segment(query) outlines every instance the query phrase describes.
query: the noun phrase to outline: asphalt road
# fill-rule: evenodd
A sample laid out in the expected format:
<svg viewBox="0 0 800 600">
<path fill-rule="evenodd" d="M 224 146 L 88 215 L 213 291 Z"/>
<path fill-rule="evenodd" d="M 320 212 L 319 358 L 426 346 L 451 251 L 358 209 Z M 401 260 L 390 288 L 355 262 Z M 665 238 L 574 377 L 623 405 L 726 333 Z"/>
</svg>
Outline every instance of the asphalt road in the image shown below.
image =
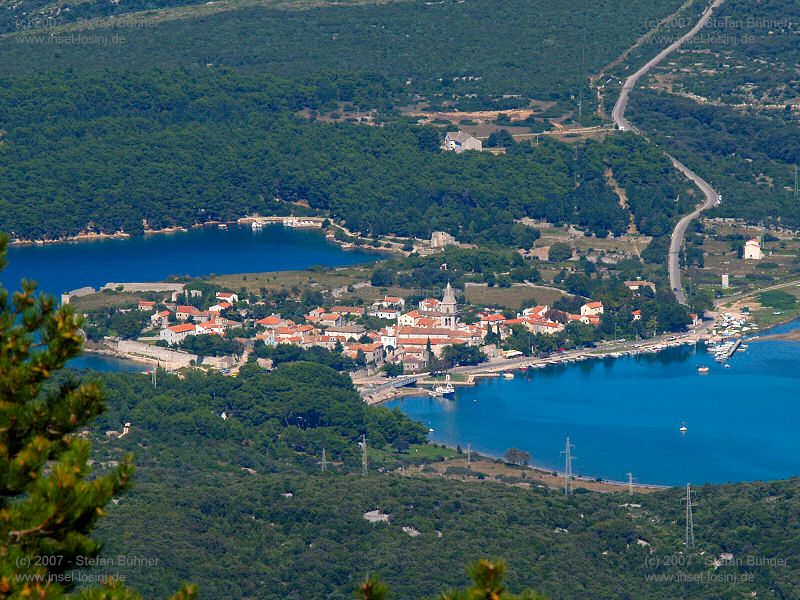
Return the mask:
<svg viewBox="0 0 800 600">
<path fill-rule="evenodd" d="M 705 199 L 693 212 L 681 218 L 672 233 L 668 259 L 668 265 L 670 284 L 679 303 L 686 304 L 687 300 L 681 281 L 680 258 L 680 249 L 687 229 L 691 221 L 697 217 L 701 212 L 715 206 L 718 202 L 718 194 L 709 183 L 704 180 L 675 158 L 670 156 L 674 166 L 696 185 L 704 194 Z"/>
<path fill-rule="evenodd" d="M 698 186 L 706 198 L 697 208 L 694 212 L 682 218 L 678 223 L 672 235 L 668 259 L 668 264 L 670 283 L 678 302 L 685 305 L 687 301 L 682 285 L 679 256 L 680 248 L 689 223 L 703 211 L 714 206 L 718 201 L 718 194 L 711 185 L 674 158 L 670 156 L 674 166 Z M 643 76 L 686 42 L 690 40 L 702 30 L 711 18 L 714 10 L 725 2 L 725 0 L 714 0 L 706 10 L 699 21 L 687 34 L 676 40 L 628 78 L 624 83 L 619 97 L 612 112 L 612 117 L 618 128 L 623 131 L 641 132 L 627 120 L 625 115 L 630 93 L 634 88 L 639 80 Z"/>
</svg>

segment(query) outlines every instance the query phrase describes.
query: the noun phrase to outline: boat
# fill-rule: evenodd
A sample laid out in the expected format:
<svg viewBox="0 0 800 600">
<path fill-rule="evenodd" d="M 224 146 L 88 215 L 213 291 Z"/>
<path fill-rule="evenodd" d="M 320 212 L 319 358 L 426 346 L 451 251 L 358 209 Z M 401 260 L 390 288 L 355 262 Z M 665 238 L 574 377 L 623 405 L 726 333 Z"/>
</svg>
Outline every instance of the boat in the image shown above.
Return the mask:
<svg viewBox="0 0 800 600">
<path fill-rule="evenodd" d="M 510 372 L 506 371 L 502 373 L 502 376 L 507 379 L 512 379 L 514 378 L 514 374 Z"/>
<path fill-rule="evenodd" d="M 710 369 L 706 366 L 701 366 L 697 368 L 698 373 L 703 374 L 708 373 Z"/>
<path fill-rule="evenodd" d="M 446 377 L 444 385 L 439 384 L 435 385 L 433 389 L 428 394 L 434 397 L 439 397 L 450 396 L 454 394 L 455 390 L 453 386 L 450 382 L 450 378 L 449 373 Z"/>
<path fill-rule="evenodd" d="M 685 433 L 689 430 L 688 429 L 685 424 L 685 422 L 682 422 L 682 426 L 678 429 L 681 433 Z"/>
<path fill-rule="evenodd" d="M 226 230 L 228 229 L 228 225 L 224 223 L 220 223 L 219 225 L 218 223 L 218 229 L 222 230 Z"/>
<path fill-rule="evenodd" d="M 725 363 L 724 368 L 728 369 L 732 367 L 731 366 L 730 364 L 726 364 Z"/>
</svg>

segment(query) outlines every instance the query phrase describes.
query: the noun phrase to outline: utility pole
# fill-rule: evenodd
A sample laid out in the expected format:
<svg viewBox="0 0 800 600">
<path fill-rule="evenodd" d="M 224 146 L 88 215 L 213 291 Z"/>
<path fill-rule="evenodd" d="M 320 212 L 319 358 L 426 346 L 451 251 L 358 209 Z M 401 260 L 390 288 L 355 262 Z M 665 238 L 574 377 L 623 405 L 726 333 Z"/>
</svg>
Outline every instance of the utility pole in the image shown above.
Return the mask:
<svg viewBox="0 0 800 600">
<path fill-rule="evenodd" d="M 566 495 L 572 495 L 572 462 L 574 458 L 571 453 L 571 449 L 575 447 L 570 442 L 569 436 L 567 436 L 565 450 L 560 453 L 565 455 L 564 489 Z"/>
<path fill-rule="evenodd" d="M 322 457 L 320 461 L 318 463 L 321 467 L 321 471 L 324 471 L 323 472 L 327 470 L 328 462 L 326 458 L 326 450 L 324 447 L 322 450 Z"/>
<path fill-rule="evenodd" d="M 366 438 L 365 434 L 362 434 L 361 449 L 362 447 L 362 476 L 366 477 L 368 472 L 368 462 L 367 447 Z"/>
<path fill-rule="evenodd" d="M 633 484 L 634 478 L 632 472 L 628 472 L 627 474 L 628 480 L 628 489 L 629 495 L 633 495 Z"/>
<path fill-rule="evenodd" d="M 685 500 L 686 504 L 686 517 L 685 540 L 685 548 L 694 547 L 695 544 L 693 522 L 693 514 L 692 493 L 691 488 L 689 483 L 687 483 Z"/>
</svg>

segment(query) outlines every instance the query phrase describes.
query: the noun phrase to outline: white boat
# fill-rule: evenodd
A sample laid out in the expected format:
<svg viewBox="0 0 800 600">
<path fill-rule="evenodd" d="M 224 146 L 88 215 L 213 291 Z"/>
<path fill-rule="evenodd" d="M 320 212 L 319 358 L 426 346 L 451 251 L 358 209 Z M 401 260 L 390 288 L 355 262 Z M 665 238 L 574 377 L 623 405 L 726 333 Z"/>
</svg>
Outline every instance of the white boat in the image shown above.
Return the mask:
<svg viewBox="0 0 800 600">
<path fill-rule="evenodd" d="M 681 433 L 685 433 L 689 430 L 688 429 L 685 424 L 685 422 L 683 422 L 681 428 L 680 426 L 679 430 Z"/>
<path fill-rule="evenodd" d="M 728 369 L 732 367 L 731 366 L 730 364 L 726 364 L 725 363 L 724 368 Z"/>
<path fill-rule="evenodd" d="M 514 379 L 514 374 L 506 371 L 502 373 L 502 376 L 507 379 Z"/>
<path fill-rule="evenodd" d="M 710 371 L 709 367 L 705 366 L 701 366 L 697 368 L 698 373 L 703 374 L 707 373 Z"/>
<path fill-rule="evenodd" d="M 431 395 L 442 396 L 449 396 L 454 394 L 455 390 L 453 386 L 450 382 L 450 378 L 449 373 L 446 377 L 444 385 L 439 384 L 435 386 L 432 391 L 434 393 Z"/>
<path fill-rule="evenodd" d="M 228 229 L 228 225 L 224 223 L 220 223 L 219 225 L 218 223 L 218 229 L 222 230 L 226 230 Z"/>
</svg>

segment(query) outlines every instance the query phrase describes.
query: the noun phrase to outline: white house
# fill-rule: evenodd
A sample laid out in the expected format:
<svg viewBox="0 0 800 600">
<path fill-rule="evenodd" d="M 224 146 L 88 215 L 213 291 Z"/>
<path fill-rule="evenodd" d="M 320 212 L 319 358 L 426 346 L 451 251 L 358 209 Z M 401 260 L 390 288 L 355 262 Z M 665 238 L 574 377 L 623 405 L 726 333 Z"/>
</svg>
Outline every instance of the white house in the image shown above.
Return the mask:
<svg viewBox="0 0 800 600">
<path fill-rule="evenodd" d="M 160 332 L 160 339 L 167 341 L 171 345 L 177 344 L 184 340 L 187 336 L 195 334 L 195 324 L 181 324 L 161 329 Z"/>
<path fill-rule="evenodd" d="M 176 318 L 179 320 L 184 321 L 200 312 L 196 307 L 192 306 L 187 306 L 179 305 L 176 309 Z"/>
<path fill-rule="evenodd" d="M 580 316 L 598 316 L 604 314 L 604 307 L 602 302 L 596 301 L 584 304 L 581 308 Z"/>
<path fill-rule="evenodd" d="M 236 293 L 228 292 L 217 292 L 215 296 L 219 300 L 223 302 L 227 302 L 231 304 L 235 304 L 239 301 L 239 297 Z"/>
<path fill-rule="evenodd" d="M 152 326 L 161 328 L 168 326 L 170 313 L 167 309 L 154 314 L 150 318 Z"/>
<path fill-rule="evenodd" d="M 743 258 L 746 260 L 763 260 L 763 253 L 760 242 L 759 240 L 754 238 L 747 241 L 745 245 L 744 250 Z"/>
<path fill-rule="evenodd" d="M 462 131 L 456 132 L 448 132 L 445 137 L 444 141 L 441 148 L 446 151 L 452 151 L 456 153 L 460 153 L 469 150 L 482 151 L 482 142 L 469 134 Z"/>
<path fill-rule="evenodd" d="M 368 311 L 368 315 L 382 319 L 391 320 L 396 320 L 401 315 L 401 311 L 397 309 L 381 308 L 373 308 Z"/>
</svg>

